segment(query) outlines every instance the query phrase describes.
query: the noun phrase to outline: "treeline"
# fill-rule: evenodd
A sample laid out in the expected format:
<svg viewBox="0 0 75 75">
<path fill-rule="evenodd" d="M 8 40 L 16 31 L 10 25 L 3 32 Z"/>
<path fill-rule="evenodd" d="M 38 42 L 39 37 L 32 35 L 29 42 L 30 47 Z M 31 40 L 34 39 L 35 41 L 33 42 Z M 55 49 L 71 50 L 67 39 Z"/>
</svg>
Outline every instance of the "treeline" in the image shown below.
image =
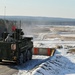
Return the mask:
<svg viewBox="0 0 75 75">
<path fill-rule="evenodd" d="M 14 24 L 15 26 L 15 21 L 6 20 L 0 19 L 0 36 L 1 38 L 1 34 L 5 31 L 10 33 L 12 30 L 13 29 L 11 29 Z"/>
<path fill-rule="evenodd" d="M 40 17 L 26 16 L 6 16 L 6 19 L 9 20 L 13 21 L 13 20 L 17 21 L 21 21 L 23 24 L 30 25 L 75 25 L 75 19 L 67 18 L 58 18 L 54 17 L 56 18 L 52 17 Z M 0 16 L 0 18 L 4 19 L 4 16 Z"/>
<path fill-rule="evenodd" d="M 75 19 L 71 19 L 59 18 L 52 18 L 40 17 L 19 17 L 21 18 L 17 17 L 19 18 L 18 21 L 21 20 L 22 22 L 23 23 L 27 25 L 75 25 Z"/>
<path fill-rule="evenodd" d="M 24 24 L 29 25 L 75 25 L 75 21 L 37 21 L 39 20 L 35 21 L 37 20 L 31 21 L 32 20 L 27 21 L 29 20 L 25 21 L 27 20 L 23 21 Z"/>
</svg>

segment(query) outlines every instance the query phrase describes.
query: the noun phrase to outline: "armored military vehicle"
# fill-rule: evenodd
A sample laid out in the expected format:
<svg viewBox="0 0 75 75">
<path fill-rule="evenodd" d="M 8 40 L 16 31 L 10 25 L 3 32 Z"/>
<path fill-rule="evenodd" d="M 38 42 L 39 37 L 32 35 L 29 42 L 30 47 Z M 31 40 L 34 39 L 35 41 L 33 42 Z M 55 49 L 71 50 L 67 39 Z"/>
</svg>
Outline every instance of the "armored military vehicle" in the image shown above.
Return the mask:
<svg viewBox="0 0 75 75">
<path fill-rule="evenodd" d="M 17 64 L 21 64 L 26 62 L 27 61 L 32 59 L 32 54 L 33 42 L 30 40 L 34 39 L 31 37 L 25 37 L 23 36 L 24 34 L 22 30 L 23 29 L 19 29 L 14 27 L 12 29 L 12 33 L 4 32 L 2 34 L 2 39 L 0 39 L 0 62 L 2 62 L 4 60 L 13 61 L 17 63 Z"/>
</svg>

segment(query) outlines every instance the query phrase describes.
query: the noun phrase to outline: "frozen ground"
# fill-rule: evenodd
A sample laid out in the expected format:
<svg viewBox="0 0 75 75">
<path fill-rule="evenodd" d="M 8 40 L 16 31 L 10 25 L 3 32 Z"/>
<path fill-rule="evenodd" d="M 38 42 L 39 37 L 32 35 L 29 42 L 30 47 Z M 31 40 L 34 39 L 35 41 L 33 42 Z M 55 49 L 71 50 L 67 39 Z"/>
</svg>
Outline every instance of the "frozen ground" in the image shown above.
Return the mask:
<svg viewBox="0 0 75 75">
<path fill-rule="evenodd" d="M 36 69 L 34 70 L 36 71 L 32 71 L 34 72 L 30 75 L 75 75 L 75 55 L 71 54 L 66 54 L 64 49 L 64 52 L 62 48 L 61 50 L 57 50 L 58 52 L 54 55 L 52 59 L 49 60 L 44 63 L 43 63 Z"/>
<path fill-rule="evenodd" d="M 50 58 L 47 56 L 38 56 L 40 55 L 33 56 L 33 60 L 30 61 L 26 63 L 19 67 L 18 66 L 19 72 L 17 75 L 75 75 L 75 54 L 73 53 L 74 54 L 67 53 L 68 49 L 62 49 L 64 48 L 60 49 L 57 49 L 57 50 L 54 56 Z"/>
<path fill-rule="evenodd" d="M 48 26 L 49 27 L 45 26 L 35 26 L 37 27 L 32 26 L 32 30 L 31 27 L 26 27 L 27 30 L 26 30 L 24 29 L 27 35 L 29 32 L 27 31 L 29 28 L 30 33 L 31 32 L 33 32 L 29 34 L 34 35 L 34 39 L 37 40 L 47 40 L 46 43 L 47 41 L 46 45 L 43 41 L 44 45 L 43 43 L 42 47 L 48 47 L 51 45 L 47 44 L 47 43 L 54 40 L 55 41 L 59 42 L 58 41 L 58 39 L 60 43 L 61 41 L 61 45 L 64 47 L 62 49 L 57 49 L 55 54 L 54 56 L 50 58 L 47 56 L 38 56 L 40 55 L 36 56 L 33 56 L 33 60 L 30 61 L 26 63 L 21 66 L 17 67 L 19 69 L 19 73 L 17 74 L 13 74 L 16 75 L 75 75 L 75 53 L 69 54 L 71 53 L 67 53 L 67 51 L 70 49 L 67 47 L 75 48 L 75 44 L 73 44 L 75 43 L 71 44 L 72 40 L 74 40 L 73 43 L 75 40 L 75 34 L 70 34 L 75 32 L 75 27 L 65 26 L 64 27 L 60 26 L 55 27 L 51 26 L 52 27 Z M 66 44 L 70 46 L 66 46 L 65 48 L 65 44 L 64 46 L 62 43 L 64 39 L 64 43 L 66 39 L 67 41 L 67 38 L 70 42 L 71 40 L 70 44 Z M 74 37 L 73 38 L 71 37 L 69 38 L 70 35 Z M 64 38 L 66 34 L 66 36 L 68 37 Z M 57 44 L 58 43 L 54 44 L 57 45 Z M 63 33 L 62 35 L 60 34 Z M 52 40 L 50 40 L 51 38 Z M 30 30 L 31 28 L 31 31 Z"/>
<path fill-rule="evenodd" d="M 30 74 L 34 71 L 32 70 L 35 70 L 35 68 L 39 67 L 37 66 L 44 62 L 48 60 L 49 58 L 49 56 L 47 56 L 39 55 L 41 56 L 37 55 L 33 55 L 33 56 L 32 60 L 31 60 L 20 66 L 15 66 L 18 68 L 19 72 L 16 74 L 12 74 L 15 75 L 32 75 Z"/>
</svg>

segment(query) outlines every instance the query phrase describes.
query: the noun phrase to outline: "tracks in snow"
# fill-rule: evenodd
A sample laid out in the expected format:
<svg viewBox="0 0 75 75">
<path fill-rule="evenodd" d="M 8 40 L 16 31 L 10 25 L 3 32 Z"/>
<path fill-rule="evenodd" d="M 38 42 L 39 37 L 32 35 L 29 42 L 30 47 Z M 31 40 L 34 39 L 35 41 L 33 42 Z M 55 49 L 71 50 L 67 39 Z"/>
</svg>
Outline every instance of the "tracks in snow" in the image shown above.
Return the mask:
<svg viewBox="0 0 75 75">
<path fill-rule="evenodd" d="M 0 75 L 21 75 L 25 73 L 25 75 L 31 75 L 32 72 L 38 67 L 39 67 L 40 64 L 46 61 L 52 57 L 40 55 L 33 55 L 33 56 L 32 60 L 31 60 L 20 66 L 17 66 L 11 63 L 5 63 L 1 64 L 0 62 Z M 18 71 L 19 69 L 19 73 Z"/>
<path fill-rule="evenodd" d="M 18 66 L 19 72 L 18 74 L 23 75 L 23 74 L 28 75 L 29 75 L 42 63 L 50 59 L 50 57 L 49 56 L 37 55 L 33 55 L 33 56 L 32 60 L 31 60 L 27 62 L 21 66 Z"/>
</svg>

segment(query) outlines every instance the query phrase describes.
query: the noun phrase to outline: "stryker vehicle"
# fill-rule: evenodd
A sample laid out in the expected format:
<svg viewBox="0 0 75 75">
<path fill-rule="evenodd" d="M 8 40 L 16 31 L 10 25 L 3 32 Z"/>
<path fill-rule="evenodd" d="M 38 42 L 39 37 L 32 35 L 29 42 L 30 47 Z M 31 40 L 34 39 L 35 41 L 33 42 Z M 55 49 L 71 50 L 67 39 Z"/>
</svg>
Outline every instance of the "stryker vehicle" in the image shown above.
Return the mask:
<svg viewBox="0 0 75 75">
<path fill-rule="evenodd" d="M 2 62 L 2 60 L 13 61 L 17 63 L 17 64 L 21 64 L 26 62 L 27 61 L 32 59 L 32 54 L 33 42 L 31 40 L 34 38 L 30 37 L 23 37 L 24 33 L 23 33 L 22 29 L 19 29 L 17 28 L 13 30 L 11 34 L 6 32 L 3 32 L 2 35 L 2 39 L 0 41 L 0 62 Z"/>
</svg>

